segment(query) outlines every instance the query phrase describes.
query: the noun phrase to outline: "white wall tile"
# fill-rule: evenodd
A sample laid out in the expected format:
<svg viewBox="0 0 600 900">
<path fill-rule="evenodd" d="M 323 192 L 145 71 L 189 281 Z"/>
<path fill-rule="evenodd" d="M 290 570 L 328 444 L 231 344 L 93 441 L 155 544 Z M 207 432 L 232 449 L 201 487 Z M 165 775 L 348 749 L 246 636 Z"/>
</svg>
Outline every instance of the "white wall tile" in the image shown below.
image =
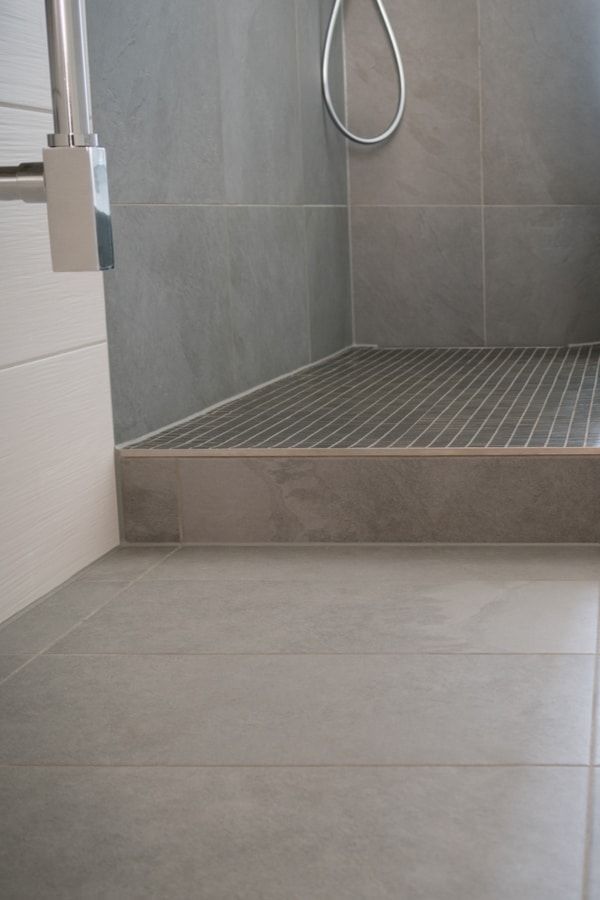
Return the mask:
<svg viewBox="0 0 600 900">
<path fill-rule="evenodd" d="M 116 544 L 118 540 L 116 504 L 113 473 L 113 447 L 106 344 L 0 371 L 0 497 L 0 621 L 70 576 Z"/>
<path fill-rule="evenodd" d="M 50 108 L 51 101 L 48 77 L 48 68 L 44 5 L 43 0 L 18 0 L 14 2 L 4 0 L 0 4 L 0 102 Z"/>
</svg>

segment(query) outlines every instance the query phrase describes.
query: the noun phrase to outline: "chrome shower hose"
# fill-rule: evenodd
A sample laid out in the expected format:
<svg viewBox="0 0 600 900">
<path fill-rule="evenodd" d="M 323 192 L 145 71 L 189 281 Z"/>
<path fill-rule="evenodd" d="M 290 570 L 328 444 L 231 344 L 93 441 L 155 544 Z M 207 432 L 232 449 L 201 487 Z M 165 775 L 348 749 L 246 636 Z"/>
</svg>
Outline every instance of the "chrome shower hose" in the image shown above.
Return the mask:
<svg viewBox="0 0 600 900">
<path fill-rule="evenodd" d="M 393 28 L 384 4 L 383 0 L 374 0 L 383 23 L 392 51 L 396 68 L 399 92 L 397 109 L 391 124 L 384 132 L 372 138 L 359 136 L 348 129 L 337 113 L 331 94 L 330 80 L 331 52 L 336 29 L 343 7 L 344 0 L 334 0 L 333 6 L 327 30 L 322 59 L 322 78 L 323 94 L 327 110 L 337 128 L 349 140 L 362 145 L 375 145 L 385 142 L 398 130 L 404 114 L 406 99 L 406 84 L 402 58 Z"/>
</svg>

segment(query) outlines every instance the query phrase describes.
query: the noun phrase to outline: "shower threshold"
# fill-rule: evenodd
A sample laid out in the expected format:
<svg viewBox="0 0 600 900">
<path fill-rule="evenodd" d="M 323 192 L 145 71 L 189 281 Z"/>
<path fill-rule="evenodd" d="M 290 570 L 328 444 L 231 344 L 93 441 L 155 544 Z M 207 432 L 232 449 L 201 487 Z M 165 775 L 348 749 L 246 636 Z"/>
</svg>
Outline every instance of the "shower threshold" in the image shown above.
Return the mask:
<svg viewBox="0 0 600 900">
<path fill-rule="evenodd" d="M 600 542 L 600 346 L 569 348 L 491 348 L 395 349 L 356 347 L 118 449 L 123 535 L 126 542 L 224 543 L 301 542 Z"/>
</svg>

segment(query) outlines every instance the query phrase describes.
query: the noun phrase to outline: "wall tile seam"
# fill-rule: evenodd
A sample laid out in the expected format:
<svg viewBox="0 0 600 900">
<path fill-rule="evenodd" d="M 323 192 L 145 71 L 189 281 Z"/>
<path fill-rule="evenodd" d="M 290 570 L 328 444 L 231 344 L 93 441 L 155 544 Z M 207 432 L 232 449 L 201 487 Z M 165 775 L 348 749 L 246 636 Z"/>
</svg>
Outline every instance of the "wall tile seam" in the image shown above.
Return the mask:
<svg viewBox="0 0 600 900">
<path fill-rule="evenodd" d="M 107 346 L 107 337 L 100 340 L 86 343 L 70 348 L 60 350 L 50 353 L 37 356 L 5 365 L 0 365 L 0 373 L 22 367 L 40 363 L 92 349 L 98 347 Z"/>
<path fill-rule="evenodd" d="M 302 204 L 304 210 L 302 226 L 305 291 L 305 323 L 307 343 L 307 353 L 309 362 L 313 361 L 312 334 L 312 297 L 312 293 L 309 276 L 308 249 L 307 218 L 305 211 L 306 205 Z M 298 0 L 294 0 L 294 41 L 296 85 L 298 117 L 300 136 L 304 135 L 302 108 L 302 93 L 300 67 L 299 29 L 298 8 Z M 301 177 L 303 193 L 303 197 L 306 197 L 307 187 L 306 169 L 304 155 L 304 150 L 302 146 L 300 156 Z"/>
<path fill-rule="evenodd" d="M 165 202 L 159 203 L 140 201 L 116 201 L 111 204 L 113 208 L 122 207 L 145 207 L 168 208 L 178 207 L 187 208 L 226 209 L 313 209 L 347 209 L 347 204 L 316 204 L 312 203 L 292 204 L 270 204 L 266 203 L 262 204 L 223 204 L 176 202 Z"/>
</svg>

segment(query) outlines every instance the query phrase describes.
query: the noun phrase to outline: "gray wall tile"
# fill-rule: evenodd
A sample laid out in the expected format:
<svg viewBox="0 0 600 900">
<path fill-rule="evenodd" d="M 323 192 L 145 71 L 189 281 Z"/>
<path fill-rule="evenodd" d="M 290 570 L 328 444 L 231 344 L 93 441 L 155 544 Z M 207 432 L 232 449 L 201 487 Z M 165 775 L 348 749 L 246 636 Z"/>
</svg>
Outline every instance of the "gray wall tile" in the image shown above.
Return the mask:
<svg viewBox="0 0 600 900">
<path fill-rule="evenodd" d="M 488 340 L 491 344 L 514 344 L 549 345 L 600 339 L 600 207 L 517 207 L 513 208 L 487 208 L 485 212 Z"/>
<path fill-rule="evenodd" d="M 114 212 L 115 238 L 118 256 L 117 270 L 106 275 L 107 316 L 116 437 L 118 441 L 128 440 L 188 415 L 235 392 L 233 368 L 228 285 L 228 265 L 226 215 L 221 207 L 150 207 L 117 207 Z"/>
<path fill-rule="evenodd" d="M 179 526 L 177 474 L 177 461 L 173 459 L 152 460 L 140 458 L 138 459 L 121 459 L 120 464 L 120 480 L 124 540 L 130 542 L 178 542 L 180 537 Z"/>
<path fill-rule="evenodd" d="M 481 216 L 479 208 L 398 208 L 377 208 L 355 207 L 352 214 L 352 244 L 355 300 L 356 340 L 360 343 L 372 343 L 387 346 L 422 346 L 479 345 L 483 343 Z"/>
<path fill-rule="evenodd" d="M 302 208 L 271 207 L 240 207 L 227 209 L 228 234 L 230 250 L 234 379 L 236 391 L 240 391 L 309 363 L 309 335 L 305 257 L 304 212 Z"/>
<path fill-rule="evenodd" d="M 376 149 L 353 148 L 351 152 L 352 203 L 373 204 L 407 203 L 414 204 L 479 203 L 481 195 L 477 0 L 391 0 L 386 4 L 402 50 L 406 70 L 408 97 L 405 118 L 400 132 L 387 144 Z M 395 110 L 397 86 L 391 55 L 374 3 L 355 2 L 347 4 L 348 90 L 351 126 L 360 133 L 370 135 L 380 132 L 389 124 Z"/>
<path fill-rule="evenodd" d="M 301 203 L 303 190 L 302 151 L 295 14 L 295 2 L 276 0 L 230 0 L 217 4 L 219 43 L 219 62 L 225 169 L 226 198 L 229 203 L 267 203 L 286 204 Z"/>
<path fill-rule="evenodd" d="M 319 458 L 187 459 L 181 461 L 183 540 L 187 542 L 225 543 L 274 542 L 474 542 L 543 543 L 598 542 L 600 538 L 600 488 L 599 457 L 472 457 Z"/>
<path fill-rule="evenodd" d="M 224 199 L 215 0 L 179 0 L 175 7 L 167 0 L 105 0 L 87 3 L 95 125 L 108 149 L 112 198 L 117 201 L 172 202 L 218 202 Z"/>
<path fill-rule="evenodd" d="M 348 215 L 346 208 L 313 207 L 305 209 L 305 217 L 307 248 L 307 266 L 310 312 L 311 357 L 315 361 L 352 344 L 352 317 L 349 248 Z"/>
<path fill-rule="evenodd" d="M 325 32 L 332 6 L 332 0 L 296 0 L 298 39 L 299 73 L 304 174 L 304 199 L 305 203 L 328 204 L 345 204 L 347 199 L 346 172 L 346 142 L 331 121 L 323 103 L 321 80 L 321 56 Z M 331 76 L 332 93 L 339 109 L 343 114 L 345 103 L 344 80 L 344 52 L 341 27 L 337 29 L 332 55 Z"/>
<path fill-rule="evenodd" d="M 482 55 L 486 202 L 491 203 L 600 203 L 600 168 L 597 163 L 600 143 L 600 82 L 598 74 L 598 0 L 481 0 L 482 24 Z"/>
</svg>

